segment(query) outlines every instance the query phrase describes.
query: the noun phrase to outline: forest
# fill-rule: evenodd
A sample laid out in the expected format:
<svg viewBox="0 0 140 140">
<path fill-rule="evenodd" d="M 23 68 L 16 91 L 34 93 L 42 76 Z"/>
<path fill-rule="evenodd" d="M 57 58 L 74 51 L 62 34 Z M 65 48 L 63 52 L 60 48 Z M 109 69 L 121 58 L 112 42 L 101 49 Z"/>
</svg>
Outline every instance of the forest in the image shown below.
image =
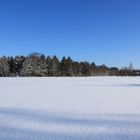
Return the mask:
<svg viewBox="0 0 140 140">
<path fill-rule="evenodd" d="M 138 70 L 134 69 L 132 64 L 131 63 L 128 67 L 124 67 L 120 69 L 116 67 L 109 67 L 104 64 L 102 65 L 96 65 L 94 62 L 90 63 L 86 61 L 82 61 L 80 62 L 72 60 L 71 57 L 63 57 L 60 61 L 57 56 L 45 56 L 44 54 L 36 53 L 31 53 L 30 55 L 26 56 L 18 56 L 10 57 L 4 56 L 0 57 L 0 77 L 18 77 L 16 76 L 23 77 L 41 77 L 56 76 L 54 77 L 61 76 L 70 76 L 72 77 L 77 76 L 81 77 L 79 76 L 140 76 L 140 70 Z"/>
</svg>

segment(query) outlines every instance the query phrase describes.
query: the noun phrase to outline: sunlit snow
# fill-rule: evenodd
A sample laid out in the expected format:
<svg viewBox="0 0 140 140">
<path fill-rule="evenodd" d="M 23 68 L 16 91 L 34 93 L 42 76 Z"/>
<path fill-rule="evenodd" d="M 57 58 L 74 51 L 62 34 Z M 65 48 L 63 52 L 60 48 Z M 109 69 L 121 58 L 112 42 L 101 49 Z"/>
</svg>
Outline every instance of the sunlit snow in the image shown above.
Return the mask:
<svg viewBox="0 0 140 140">
<path fill-rule="evenodd" d="M 0 140 L 88 140 L 109 140 L 107 139 L 116 140 L 140 140 L 140 77 L 102 77 L 70 78 L 57 78 L 0 78 Z"/>
</svg>

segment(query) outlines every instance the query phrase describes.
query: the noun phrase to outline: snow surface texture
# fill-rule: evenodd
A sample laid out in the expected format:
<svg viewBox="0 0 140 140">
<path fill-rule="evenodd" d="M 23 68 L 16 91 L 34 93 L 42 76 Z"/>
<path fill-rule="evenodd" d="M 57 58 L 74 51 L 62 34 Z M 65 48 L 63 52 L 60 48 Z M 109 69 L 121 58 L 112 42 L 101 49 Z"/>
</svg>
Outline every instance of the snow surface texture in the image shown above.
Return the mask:
<svg viewBox="0 0 140 140">
<path fill-rule="evenodd" d="M 110 140 L 140 140 L 140 78 L 136 77 L 88 77 L 86 78 L 0 78 L 0 140 Z"/>
</svg>

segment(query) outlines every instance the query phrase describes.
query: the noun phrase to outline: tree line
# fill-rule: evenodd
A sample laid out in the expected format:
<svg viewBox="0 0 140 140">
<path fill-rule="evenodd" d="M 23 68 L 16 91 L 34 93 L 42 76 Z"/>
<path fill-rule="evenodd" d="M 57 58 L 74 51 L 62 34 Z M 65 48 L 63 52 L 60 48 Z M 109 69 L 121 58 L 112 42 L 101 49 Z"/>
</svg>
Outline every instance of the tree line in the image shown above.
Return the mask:
<svg viewBox="0 0 140 140">
<path fill-rule="evenodd" d="M 131 64 L 129 67 L 125 67 L 121 69 L 120 69 L 116 67 L 108 67 L 105 65 L 99 65 L 99 66 L 94 63 L 90 63 L 86 61 L 80 62 L 75 61 L 70 58 L 72 57 L 63 57 L 62 60 L 59 60 L 57 56 L 49 57 L 51 56 L 45 56 L 44 54 L 36 53 L 32 53 L 31 55 L 25 56 L 5 57 L 7 56 L 0 57 L 0 77 L 12 77 L 19 76 L 23 77 L 27 76 L 28 77 L 37 76 L 41 77 L 54 76 L 131 76 L 140 75 L 134 70 Z"/>
</svg>

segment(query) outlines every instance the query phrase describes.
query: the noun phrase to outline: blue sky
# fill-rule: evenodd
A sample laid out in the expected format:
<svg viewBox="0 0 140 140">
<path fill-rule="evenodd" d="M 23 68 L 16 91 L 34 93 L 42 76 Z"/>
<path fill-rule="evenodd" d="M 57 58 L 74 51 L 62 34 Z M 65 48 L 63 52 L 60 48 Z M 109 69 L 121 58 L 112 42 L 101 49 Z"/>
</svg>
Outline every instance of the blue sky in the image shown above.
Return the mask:
<svg viewBox="0 0 140 140">
<path fill-rule="evenodd" d="M 0 3 L 0 55 L 20 55 L 22 54 L 27 55 L 33 52 L 38 52 L 43 53 L 47 55 L 57 55 L 60 59 L 63 55 L 70 56 L 74 59 L 79 61 L 82 60 L 93 61 L 97 64 L 105 64 L 111 66 L 117 66 L 119 67 L 127 65 L 132 62 L 136 68 L 140 68 L 140 1 L 138 0 L 1 0 Z"/>
</svg>

